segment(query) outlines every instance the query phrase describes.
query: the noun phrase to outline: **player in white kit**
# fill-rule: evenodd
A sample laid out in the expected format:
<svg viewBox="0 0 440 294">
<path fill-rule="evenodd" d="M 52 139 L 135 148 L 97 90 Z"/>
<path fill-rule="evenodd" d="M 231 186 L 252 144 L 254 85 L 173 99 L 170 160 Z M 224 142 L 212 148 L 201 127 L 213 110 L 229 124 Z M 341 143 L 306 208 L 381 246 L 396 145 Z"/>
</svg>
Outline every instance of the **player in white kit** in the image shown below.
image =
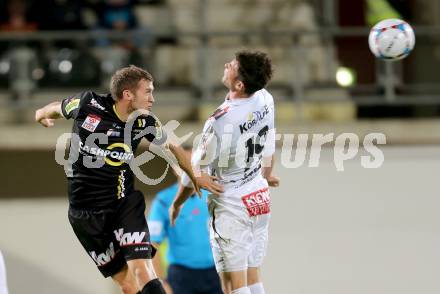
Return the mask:
<svg viewBox="0 0 440 294">
<path fill-rule="evenodd" d="M 275 150 L 274 104 L 272 95 L 264 88 L 272 76 L 271 60 L 263 52 L 253 52 L 243 51 L 237 53 L 234 59 L 225 65 L 223 83 L 229 90 L 225 100 L 206 122 L 200 142 L 192 157 L 192 163 L 195 170 L 203 170 L 216 177 L 224 189 L 224 193 L 217 195 L 210 195 L 208 204 L 211 218 L 210 238 L 217 270 L 220 274 L 225 294 L 265 294 L 260 277 L 259 270 L 266 252 L 270 214 L 270 199 L 268 186 L 279 186 L 279 179 L 272 175 L 273 154 Z M 192 194 L 191 183 L 187 177 L 182 177 L 182 184 L 170 210 L 170 221 L 175 220 L 184 201 Z"/>
</svg>

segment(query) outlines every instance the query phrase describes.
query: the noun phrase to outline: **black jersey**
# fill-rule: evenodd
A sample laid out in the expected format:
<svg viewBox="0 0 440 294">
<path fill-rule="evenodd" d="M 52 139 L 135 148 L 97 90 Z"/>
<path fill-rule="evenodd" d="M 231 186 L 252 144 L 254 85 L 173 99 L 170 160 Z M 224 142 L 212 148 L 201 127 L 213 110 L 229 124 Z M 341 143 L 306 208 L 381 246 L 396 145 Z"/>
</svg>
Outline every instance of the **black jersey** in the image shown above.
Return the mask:
<svg viewBox="0 0 440 294">
<path fill-rule="evenodd" d="M 86 91 L 62 101 L 62 111 L 65 118 L 74 120 L 71 139 L 69 160 L 71 164 L 71 169 L 68 173 L 68 191 L 70 204 L 77 208 L 102 208 L 112 206 L 120 199 L 134 192 L 134 176 L 129 165 L 140 142 L 144 136 L 150 142 L 159 140 L 163 142 L 164 136 L 160 124 L 152 115 L 139 116 L 132 121 L 124 122 L 118 118 L 115 108 L 115 102 L 110 94 L 100 95 L 90 91 Z M 124 132 L 130 132 L 129 136 Z"/>
</svg>

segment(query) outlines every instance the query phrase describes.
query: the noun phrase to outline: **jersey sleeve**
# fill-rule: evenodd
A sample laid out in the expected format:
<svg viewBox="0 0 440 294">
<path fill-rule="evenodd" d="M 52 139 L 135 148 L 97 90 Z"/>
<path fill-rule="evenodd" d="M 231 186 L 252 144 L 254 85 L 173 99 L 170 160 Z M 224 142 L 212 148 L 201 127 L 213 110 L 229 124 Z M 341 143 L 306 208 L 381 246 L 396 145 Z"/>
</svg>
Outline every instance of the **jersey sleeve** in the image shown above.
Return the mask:
<svg viewBox="0 0 440 294">
<path fill-rule="evenodd" d="M 166 142 L 167 138 L 166 132 L 164 130 L 159 120 L 153 116 L 150 115 L 146 116 L 141 116 L 136 119 L 134 127 L 142 130 L 136 138 L 142 137 L 151 143 L 158 145 L 161 145 Z"/>
<path fill-rule="evenodd" d="M 61 109 L 62 111 L 63 116 L 67 119 L 72 119 L 70 118 L 76 119 L 76 118 L 81 108 L 83 104 L 84 106 L 85 101 L 90 99 L 91 94 L 89 91 L 85 91 L 69 97 L 63 100 L 62 101 Z"/>
<path fill-rule="evenodd" d="M 214 161 L 217 156 L 218 150 L 218 140 L 217 134 L 214 127 L 214 119 L 209 119 L 205 124 L 202 135 L 197 147 L 193 152 L 191 158 L 191 162 L 192 166 L 203 172 L 207 172 L 210 163 Z M 181 184 L 187 187 L 192 187 L 192 183 L 188 175 L 184 173 L 181 178 Z"/>
<path fill-rule="evenodd" d="M 147 220 L 149 228 L 151 241 L 155 243 L 161 243 L 166 237 L 166 228 L 169 222 L 168 210 L 168 206 L 164 200 L 163 201 L 158 195 L 153 202 Z"/>
</svg>

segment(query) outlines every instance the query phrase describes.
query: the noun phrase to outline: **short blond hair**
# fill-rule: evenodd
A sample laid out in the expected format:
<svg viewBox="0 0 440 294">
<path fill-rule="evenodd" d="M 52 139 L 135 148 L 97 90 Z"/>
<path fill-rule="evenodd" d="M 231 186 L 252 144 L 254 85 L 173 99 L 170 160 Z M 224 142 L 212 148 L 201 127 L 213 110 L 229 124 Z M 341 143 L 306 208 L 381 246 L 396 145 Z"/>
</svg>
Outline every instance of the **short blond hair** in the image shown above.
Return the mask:
<svg viewBox="0 0 440 294">
<path fill-rule="evenodd" d="M 122 99 L 123 91 L 128 89 L 133 92 L 135 92 L 138 86 L 138 83 L 142 80 L 153 81 L 152 75 L 148 71 L 133 65 L 129 66 L 121 69 L 115 72 L 111 78 L 110 87 L 110 91 L 113 98 L 116 101 Z"/>
</svg>

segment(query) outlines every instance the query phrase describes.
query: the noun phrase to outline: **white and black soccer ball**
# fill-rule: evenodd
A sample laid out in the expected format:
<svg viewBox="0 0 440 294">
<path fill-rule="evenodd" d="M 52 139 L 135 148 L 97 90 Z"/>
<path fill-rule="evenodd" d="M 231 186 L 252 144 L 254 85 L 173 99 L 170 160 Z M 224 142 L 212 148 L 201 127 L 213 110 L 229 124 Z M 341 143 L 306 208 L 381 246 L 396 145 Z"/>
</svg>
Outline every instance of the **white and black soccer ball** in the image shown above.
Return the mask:
<svg viewBox="0 0 440 294">
<path fill-rule="evenodd" d="M 376 24 L 371 30 L 369 36 L 369 46 L 372 53 L 378 58 L 386 60 L 399 60 L 408 56 L 413 49 L 415 44 L 415 35 L 411 26 L 405 21 L 398 19 L 386 19 Z"/>
</svg>

